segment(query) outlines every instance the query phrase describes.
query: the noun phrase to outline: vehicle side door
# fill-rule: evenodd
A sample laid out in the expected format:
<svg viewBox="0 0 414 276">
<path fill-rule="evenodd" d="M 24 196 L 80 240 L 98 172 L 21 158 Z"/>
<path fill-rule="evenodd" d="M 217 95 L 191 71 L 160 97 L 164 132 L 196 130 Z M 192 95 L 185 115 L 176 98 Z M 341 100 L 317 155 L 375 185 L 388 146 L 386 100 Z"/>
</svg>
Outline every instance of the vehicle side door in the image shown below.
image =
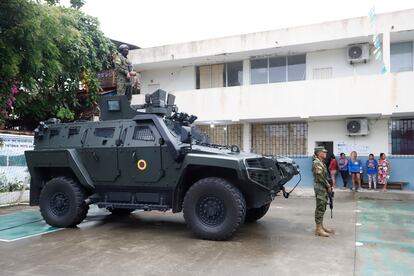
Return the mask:
<svg viewBox="0 0 414 276">
<path fill-rule="evenodd" d="M 129 186 L 141 186 L 154 185 L 154 183 L 159 181 L 164 175 L 162 163 L 162 153 L 160 143 L 160 135 L 151 120 L 146 121 L 133 121 L 124 125 L 125 129 L 122 135 L 123 145 L 119 147 L 118 155 L 119 159 L 119 167 L 121 172 L 122 184 Z"/>
<path fill-rule="evenodd" d="M 81 140 L 82 146 L 79 150 L 82 161 L 86 168 L 92 180 L 96 182 L 106 182 L 113 183 L 119 175 L 117 157 L 117 147 L 116 142 L 119 138 L 122 126 L 118 125 L 114 126 L 114 122 L 100 122 L 88 128 L 84 129 L 81 135 Z"/>
</svg>

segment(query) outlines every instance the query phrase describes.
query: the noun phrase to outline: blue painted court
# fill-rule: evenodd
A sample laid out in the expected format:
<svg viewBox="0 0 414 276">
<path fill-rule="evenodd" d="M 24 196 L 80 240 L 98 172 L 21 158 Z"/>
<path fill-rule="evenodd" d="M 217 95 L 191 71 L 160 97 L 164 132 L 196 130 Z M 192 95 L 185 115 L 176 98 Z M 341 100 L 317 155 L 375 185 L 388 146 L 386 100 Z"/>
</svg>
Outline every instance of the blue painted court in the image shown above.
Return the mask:
<svg viewBox="0 0 414 276">
<path fill-rule="evenodd" d="M 7 242 L 14 241 L 34 236 L 56 231 L 61 230 L 60 228 L 51 227 L 44 222 L 38 210 L 26 210 L 22 211 L 19 211 L 4 215 L 0 215 L 0 241 Z"/>
<path fill-rule="evenodd" d="M 414 275 L 414 202 L 406 201 L 374 200 L 364 200 L 357 203 L 357 207 L 360 212 L 357 213 L 357 222 L 361 224 L 356 230 L 356 241 L 362 244 L 356 248 L 356 275 Z"/>
</svg>

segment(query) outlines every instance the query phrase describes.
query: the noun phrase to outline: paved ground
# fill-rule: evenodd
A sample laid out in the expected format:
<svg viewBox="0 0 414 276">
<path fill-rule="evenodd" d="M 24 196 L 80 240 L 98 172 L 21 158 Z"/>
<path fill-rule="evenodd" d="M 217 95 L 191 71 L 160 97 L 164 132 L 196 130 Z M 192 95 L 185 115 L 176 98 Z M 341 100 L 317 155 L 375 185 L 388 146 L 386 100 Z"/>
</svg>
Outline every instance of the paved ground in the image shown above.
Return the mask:
<svg viewBox="0 0 414 276">
<path fill-rule="evenodd" d="M 371 266 L 372 260 L 366 257 L 376 253 L 375 248 L 367 248 L 365 252 L 361 251 L 369 242 L 366 237 L 367 231 L 359 233 L 364 226 L 356 226 L 357 219 L 372 223 L 376 220 L 365 211 L 373 201 L 354 200 L 349 193 L 335 199 L 334 219 L 329 219 L 329 213 L 325 217 L 326 223 L 336 228 L 337 232 L 335 236 L 328 238 L 318 238 L 313 235 L 313 215 L 315 201 L 311 198 L 292 198 L 288 200 L 279 198 L 273 203 L 269 212 L 263 219 L 256 223 L 244 225 L 232 240 L 224 242 L 203 241 L 194 238 L 185 225 L 181 214 L 150 212 L 135 212 L 130 217 L 117 218 L 102 210 L 92 210 L 87 219 L 78 229 L 67 229 L 12 242 L 0 242 L 0 275 L 7 275 L 190 275 L 354 275 L 375 275 L 375 266 Z M 411 229 L 399 245 L 412 244 L 414 230 L 412 217 L 414 206 L 412 202 L 408 202 L 401 211 L 406 215 L 404 227 Z M 397 271 L 405 275 L 414 275 L 413 261 L 409 262 L 414 255 L 411 246 L 408 251 L 404 251 L 403 260 L 406 269 Z M 385 223 L 380 226 L 385 232 L 390 227 L 398 228 L 392 219 L 389 226 Z M 0 209 L 0 214 L 18 211 L 19 208 Z M 393 201 L 388 201 L 389 206 L 383 207 L 393 214 Z M 365 246 L 355 247 L 356 238 L 360 238 Z M 377 260 L 381 260 L 381 254 L 388 254 L 387 249 L 381 249 Z M 386 243 L 390 236 L 380 235 L 381 241 Z M 382 248 L 383 243 L 377 242 L 375 246 Z M 392 274 L 392 268 L 383 272 Z M 357 208 L 361 209 L 362 213 L 356 213 Z M 364 219 L 359 216 L 366 213 Z M 401 210 L 398 205 L 395 210 Z M 398 250 L 391 253 L 398 254 Z"/>
</svg>

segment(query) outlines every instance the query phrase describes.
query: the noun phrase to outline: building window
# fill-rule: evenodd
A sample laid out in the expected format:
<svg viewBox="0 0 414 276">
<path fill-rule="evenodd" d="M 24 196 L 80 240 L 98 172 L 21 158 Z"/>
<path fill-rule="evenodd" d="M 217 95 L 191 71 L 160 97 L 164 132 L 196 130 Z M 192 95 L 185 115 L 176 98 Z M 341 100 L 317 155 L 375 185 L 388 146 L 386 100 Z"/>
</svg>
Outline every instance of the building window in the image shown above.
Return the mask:
<svg viewBox="0 0 414 276">
<path fill-rule="evenodd" d="M 282 82 L 286 82 L 287 78 L 286 61 L 287 57 L 275 57 L 269 59 L 269 83 Z"/>
<path fill-rule="evenodd" d="M 290 123 L 276 123 L 254 124 L 252 126 L 252 152 L 263 154 L 297 156 L 302 156 L 307 154 L 307 146 L 308 126 L 306 122 L 294 122 Z"/>
<path fill-rule="evenodd" d="M 294 81 L 305 80 L 306 71 L 306 67 L 305 63 L 306 59 L 305 55 L 294 55 L 296 56 L 291 56 L 287 57 L 288 67 L 287 72 L 288 81 Z"/>
<path fill-rule="evenodd" d="M 410 119 L 391 120 L 390 124 L 391 148 L 391 153 L 395 155 L 414 155 L 414 118 Z"/>
<path fill-rule="evenodd" d="M 196 85 L 197 89 L 201 89 L 223 87 L 238 86 L 243 85 L 243 61 L 224 64 L 219 64 L 199 66 L 196 69 Z"/>
<path fill-rule="evenodd" d="M 268 83 L 268 59 L 257 59 L 255 60 L 251 60 L 251 65 L 250 63 L 251 71 L 251 84 L 261 84 Z"/>
<path fill-rule="evenodd" d="M 391 50 L 390 48 L 391 58 L 391 72 L 413 71 L 413 42 L 411 41 L 409 42 L 395 43 L 391 44 Z"/>
<path fill-rule="evenodd" d="M 278 57 L 274 57 L 262 59 L 251 60 L 251 84 L 271 83 L 291 81 L 306 80 L 306 54 L 300 55 L 286 56 Z"/>
<path fill-rule="evenodd" d="M 200 125 L 196 127 L 199 128 L 201 132 L 206 134 L 209 137 L 210 143 L 214 144 L 223 145 L 237 145 L 241 147 L 243 142 L 242 135 L 242 125 L 217 125 L 213 127 L 203 125 L 203 126 Z"/>
<path fill-rule="evenodd" d="M 226 64 L 227 74 L 227 85 L 225 85 L 229 87 L 234 86 L 239 86 L 243 85 L 243 62 L 241 61 L 239 62 L 235 62 Z"/>
</svg>

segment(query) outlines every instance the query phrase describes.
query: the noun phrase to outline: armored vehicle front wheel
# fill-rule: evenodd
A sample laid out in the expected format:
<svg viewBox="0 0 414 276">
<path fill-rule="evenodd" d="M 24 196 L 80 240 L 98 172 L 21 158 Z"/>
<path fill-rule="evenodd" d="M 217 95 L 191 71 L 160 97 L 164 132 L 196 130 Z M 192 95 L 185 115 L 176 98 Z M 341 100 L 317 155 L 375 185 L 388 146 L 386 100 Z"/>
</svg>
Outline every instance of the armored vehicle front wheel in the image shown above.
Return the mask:
<svg viewBox="0 0 414 276">
<path fill-rule="evenodd" d="M 261 207 L 257 208 L 252 208 L 247 210 L 246 212 L 246 216 L 245 221 L 248 222 L 254 222 L 258 220 L 264 216 L 268 211 L 270 207 L 270 203 L 266 204 Z"/>
<path fill-rule="evenodd" d="M 233 185 L 225 179 L 214 177 L 209 177 L 200 180 L 193 184 L 187 192 L 184 199 L 183 210 L 185 220 L 188 226 L 193 232 L 197 236 L 203 239 L 214 240 L 224 240 L 230 238 L 244 221 L 246 212 L 246 205 L 245 200 L 241 192 Z"/>
<path fill-rule="evenodd" d="M 136 209 L 132 209 L 116 208 L 107 208 L 107 210 L 111 212 L 113 215 L 117 215 L 121 216 L 123 215 L 127 215 L 133 212 Z"/>
<path fill-rule="evenodd" d="M 39 206 L 40 204 L 40 211 L 44 219 L 49 225 L 57 227 L 73 227 L 82 222 L 86 217 L 89 208 L 90 207 L 83 202 L 87 196 L 86 191 L 77 182 L 70 178 L 66 177 L 56 177 L 47 182 L 41 192 Z"/>
</svg>

